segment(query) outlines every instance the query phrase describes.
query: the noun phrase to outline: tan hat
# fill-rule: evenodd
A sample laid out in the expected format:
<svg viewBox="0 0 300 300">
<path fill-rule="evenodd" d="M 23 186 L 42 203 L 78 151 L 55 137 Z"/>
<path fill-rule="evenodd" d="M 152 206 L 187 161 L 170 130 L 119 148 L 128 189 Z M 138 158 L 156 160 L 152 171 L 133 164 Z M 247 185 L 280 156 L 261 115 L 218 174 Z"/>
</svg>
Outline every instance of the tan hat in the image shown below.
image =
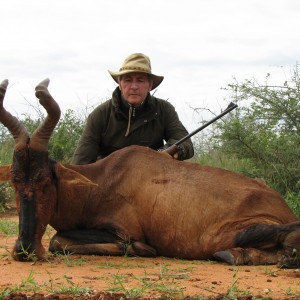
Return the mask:
<svg viewBox="0 0 300 300">
<path fill-rule="evenodd" d="M 118 77 L 125 74 L 136 72 L 140 72 L 148 74 L 152 77 L 153 81 L 153 83 L 152 90 L 159 86 L 162 81 L 163 81 L 164 77 L 156 75 L 151 72 L 151 65 L 149 57 L 141 53 L 135 53 L 130 55 L 125 59 L 125 60 L 122 66 L 119 70 L 119 72 L 113 72 L 108 70 L 108 71 L 114 80 L 118 83 Z"/>
</svg>

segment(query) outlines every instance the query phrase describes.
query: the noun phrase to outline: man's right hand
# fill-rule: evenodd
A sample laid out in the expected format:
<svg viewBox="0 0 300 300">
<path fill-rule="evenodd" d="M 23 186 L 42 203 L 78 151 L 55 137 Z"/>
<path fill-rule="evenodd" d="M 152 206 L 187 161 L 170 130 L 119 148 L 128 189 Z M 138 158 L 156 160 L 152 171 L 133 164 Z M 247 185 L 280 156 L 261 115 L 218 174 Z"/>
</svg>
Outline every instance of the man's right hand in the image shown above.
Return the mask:
<svg viewBox="0 0 300 300">
<path fill-rule="evenodd" d="M 166 151 L 162 149 L 158 150 L 159 153 L 161 153 L 170 158 L 177 159 L 178 159 L 178 153 L 175 153 L 173 156 Z"/>
</svg>

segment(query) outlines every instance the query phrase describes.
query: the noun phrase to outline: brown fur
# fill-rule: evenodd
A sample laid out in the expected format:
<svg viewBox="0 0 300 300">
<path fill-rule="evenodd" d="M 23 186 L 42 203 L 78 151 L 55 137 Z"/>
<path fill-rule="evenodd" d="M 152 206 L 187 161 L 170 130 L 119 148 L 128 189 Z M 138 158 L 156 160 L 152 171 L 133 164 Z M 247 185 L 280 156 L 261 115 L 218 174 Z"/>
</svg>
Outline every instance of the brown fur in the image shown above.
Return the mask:
<svg viewBox="0 0 300 300">
<path fill-rule="evenodd" d="M 99 185 L 91 187 L 88 192 L 82 190 L 82 197 L 76 186 L 76 193 L 78 201 L 86 203 L 84 211 L 78 210 L 75 219 L 72 211 L 72 219 L 86 224 L 84 217 L 88 216 L 90 222 L 89 227 L 102 226 L 106 223 L 114 223 L 126 235 L 135 240 L 146 241 L 155 248 L 159 255 L 193 259 L 202 258 L 211 258 L 215 252 L 236 246 L 234 241 L 236 234 L 255 224 L 283 224 L 294 222 L 298 220 L 278 193 L 254 180 L 235 173 L 194 163 L 188 163 L 170 160 L 157 152 L 149 149 L 136 146 L 132 146 L 114 153 L 109 157 L 94 164 L 85 166 L 68 166 Z M 66 218 L 62 215 L 57 215 L 54 226 L 60 227 L 60 220 L 64 220 L 64 227 L 66 227 Z M 74 186 L 67 185 L 70 193 L 74 191 Z M 57 202 L 64 202 L 61 198 Z"/>
<path fill-rule="evenodd" d="M 300 222 L 293 213 L 279 194 L 260 181 L 221 169 L 174 160 L 163 154 L 145 147 L 133 146 L 115 152 L 106 158 L 90 165 L 65 165 L 48 160 L 47 149 L 51 132 L 59 118 L 58 104 L 51 104 L 53 100 L 46 87 L 49 82 L 44 80 L 37 94 L 50 116 L 29 140 L 25 129 L 20 127 L 15 134 L 12 129 L 21 126 L 0 107 L 0 121 L 2 116 L 18 143 L 11 169 L 11 180 L 16 190 L 16 200 L 20 213 L 20 227 L 25 226 L 26 235 L 20 235 L 13 252 L 15 259 L 24 260 L 24 256 L 19 254 L 22 245 L 26 245 L 40 258 L 44 258 L 44 250 L 41 244 L 42 237 L 48 224 L 58 231 L 50 245 L 51 251 L 69 250 L 76 253 L 120 255 L 124 253 L 147 256 L 158 255 L 190 259 L 220 259 L 229 263 L 240 264 L 274 263 L 279 261 L 283 248 L 294 248 L 300 253 Z M 259 239 L 258 249 L 250 249 L 251 243 L 255 244 L 256 234 Z M 7 179 L 9 167 L 4 166 L 3 179 Z M 79 237 L 84 235 L 87 239 L 84 244 Z M 264 239 L 271 233 L 272 239 Z M 55 112 L 52 118 L 52 108 Z"/>
</svg>

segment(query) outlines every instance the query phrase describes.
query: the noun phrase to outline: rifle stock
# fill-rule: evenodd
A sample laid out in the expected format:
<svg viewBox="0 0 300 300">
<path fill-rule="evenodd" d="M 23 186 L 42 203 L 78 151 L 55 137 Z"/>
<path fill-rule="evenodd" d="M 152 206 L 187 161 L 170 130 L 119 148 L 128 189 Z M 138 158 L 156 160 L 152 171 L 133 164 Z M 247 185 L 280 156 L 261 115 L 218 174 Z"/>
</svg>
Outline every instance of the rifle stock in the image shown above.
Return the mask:
<svg viewBox="0 0 300 300">
<path fill-rule="evenodd" d="M 172 156 L 178 152 L 179 151 L 179 147 L 178 147 L 180 144 L 194 135 L 205 128 L 219 119 L 234 109 L 238 107 L 238 105 L 231 102 L 225 110 L 220 114 L 205 124 L 195 130 L 178 141 L 174 143 L 174 144 L 163 150 L 165 152 Z"/>
</svg>

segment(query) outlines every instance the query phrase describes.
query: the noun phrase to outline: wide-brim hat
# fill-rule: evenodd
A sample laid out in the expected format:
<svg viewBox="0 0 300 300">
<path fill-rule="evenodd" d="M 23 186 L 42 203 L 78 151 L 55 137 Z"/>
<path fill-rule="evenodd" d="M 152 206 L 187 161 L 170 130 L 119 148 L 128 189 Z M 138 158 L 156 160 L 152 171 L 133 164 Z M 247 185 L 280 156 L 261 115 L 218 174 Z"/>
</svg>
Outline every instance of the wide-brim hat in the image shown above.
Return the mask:
<svg viewBox="0 0 300 300">
<path fill-rule="evenodd" d="M 163 81 L 164 77 L 153 74 L 151 70 L 151 65 L 149 57 L 141 53 L 136 53 L 129 55 L 125 60 L 122 66 L 117 73 L 109 70 L 108 71 L 114 80 L 118 83 L 118 77 L 125 74 L 138 72 L 145 73 L 151 76 L 153 81 L 153 83 L 152 90 L 159 86 L 162 81 Z"/>
</svg>

